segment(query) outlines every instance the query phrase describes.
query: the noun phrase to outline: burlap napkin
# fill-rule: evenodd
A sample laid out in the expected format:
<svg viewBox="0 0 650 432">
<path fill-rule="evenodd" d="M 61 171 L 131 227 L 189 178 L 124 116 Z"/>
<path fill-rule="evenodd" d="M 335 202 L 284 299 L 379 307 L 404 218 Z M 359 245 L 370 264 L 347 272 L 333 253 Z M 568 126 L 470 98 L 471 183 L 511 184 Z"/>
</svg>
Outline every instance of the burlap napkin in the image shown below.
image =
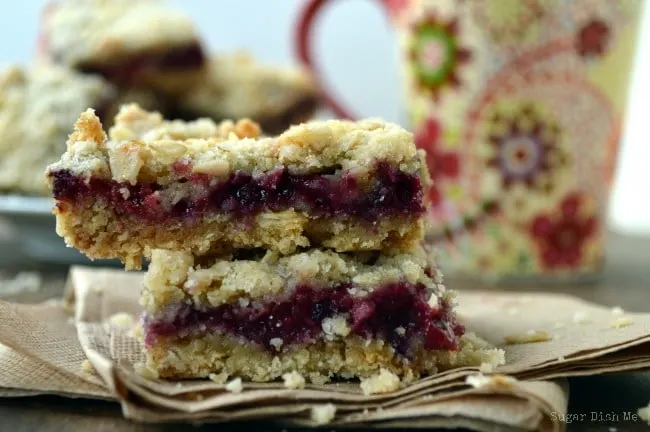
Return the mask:
<svg viewBox="0 0 650 432">
<path fill-rule="evenodd" d="M 568 388 L 564 377 L 646 368 L 650 363 L 650 314 L 628 314 L 561 295 L 482 292 L 460 293 L 460 316 L 468 328 L 506 351 L 507 364 L 489 374 L 481 375 L 476 368 L 457 369 L 422 379 L 394 393 L 366 397 L 355 383 L 310 385 L 298 390 L 287 389 L 281 383 L 259 384 L 245 383 L 242 393 L 229 393 L 223 385 L 210 381 L 167 382 L 147 379 L 135 372 L 142 358 L 141 347 L 128 320 L 114 318 L 116 313 L 139 314 L 137 298 L 143 274 L 81 267 L 71 269 L 65 300 L 35 305 L 20 305 L 0 301 L 0 363 L 0 396 L 22 396 L 43 393 L 119 400 L 127 418 L 149 422 L 182 421 L 219 421 L 269 419 L 289 424 L 312 425 L 322 417 L 314 414 L 335 411 L 331 425 L 369 425 L 385 427 L 466 427 L 478 430 L 508 429 L 545 430 L 563 430 L 564 425 L 556 420 L 567 410 Z"/>
</svg>

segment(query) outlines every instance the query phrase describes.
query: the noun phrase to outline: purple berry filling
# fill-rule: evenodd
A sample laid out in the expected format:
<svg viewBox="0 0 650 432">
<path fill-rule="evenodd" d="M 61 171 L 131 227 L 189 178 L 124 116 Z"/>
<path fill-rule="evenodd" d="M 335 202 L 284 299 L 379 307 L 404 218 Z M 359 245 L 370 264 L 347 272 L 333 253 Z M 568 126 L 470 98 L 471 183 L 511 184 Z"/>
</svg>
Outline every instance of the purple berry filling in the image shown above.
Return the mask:
<svg viewBox="0 0 650 432">
<path fill-rule="evenodd" d="M 460 336 L 464 333 L 464 327 L 457 322 L 448 303 L 441 300 L 441 307 L 434 309 L 427 302 L 429 292 L 423 284 L 412 284 L 403 281 L 382 286 L 363 298 L 354 297 L 348 291 L 350 284 L 342 284 L 330 289 L 316 289 L 307 285 L 298 286 L 290 296 L 274 301 L 269 301 L 260 306 L 241 306 L 237 303 L 201 310 L 185 304 L 179 306 L 169 319 L 145 318 L 146 345 L 151 346 L 159 337 L 182 337 L 191 334 L 219 331 L 262 346 L 269 351 L 275 351 L 270 340 L 280 338 L 284 347 L 297 344 L 308 344 L 322 337 L 322 320 L 345 314 L 352 334 L 371 339 L 381 339 L 391 344 L 400 354 L 410 357 L 413 350 L 419 347 L 429 350 L 457 350 Z"/>
<path fill-rule="evenodd" d="M 226 181 L 216 182 L 214 178 L 203 174 L 192 174 L 190 165 L 178 161 L 174 167 L 178 178 L 177 183 L 189 183 L 202 193 L 181 200 L 165 209 L 161 206 L 161 197 L 166 187 L 155 183 L 130 185 L 126 183 L 91 178 L 87 181 L 67 170 L 59 170 L 50 174 L 53 178 L 53 195 L 58 200 L 70 202 L 101 199 L 106 200 L 118 215 L 134 215 L 142 219 L 160 221 L 169 218 L 194 218 L 209 212 L 233 213 L 238 216 L 250 216 L 263 211 L 280 211 L 292 208 L 316 217 L 327 216 L 353 216 L 371 221 L 383 216 L 392 216 L 421 214 L 425 212 L 422 185 L 419 176 L 403 172 L 387 163 L 379 162 L 368 187 L 362 188 L 352 173 L 295 175 L 281 169 L 258 175 L 241 172 L 234 173 Z"/>
</svg>

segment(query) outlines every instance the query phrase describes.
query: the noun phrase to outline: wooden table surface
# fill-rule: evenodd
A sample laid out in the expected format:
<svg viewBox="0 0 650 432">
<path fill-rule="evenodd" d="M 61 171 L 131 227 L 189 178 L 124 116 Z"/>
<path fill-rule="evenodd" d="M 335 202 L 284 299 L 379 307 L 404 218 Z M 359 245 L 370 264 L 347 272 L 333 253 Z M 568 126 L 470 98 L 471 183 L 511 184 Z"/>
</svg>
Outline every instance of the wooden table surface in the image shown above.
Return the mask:
<svg viewBox="0 0 650 432">
<path fill-rule="evenodd" d="M 220 426 L 146 425 L 134 424 L 122 418 L 119 406 L 113 403 L 48 397 L 33 397 L 17 399 L 0 399 L 0 431 L 10 430 L 15 432 L 32 431 L 140 431 L 169 431 L 187 428 L 193 430 L 240 430 L 279 431 L 284 428 L 262 423 Z M 608 240 L 608 260 L 606 270 L 601 280 L 591 284 L 564 286 L 527 287 L 526 289 L 569 293 L 587 300 L 610 306 L 620 306 L 629 311 L 640 312 L 650 312 L 650 238 L 633 237 L 611 234 Z M 567 430 L 588 431 L 609 431 L 646 430 L 649 426 L 640 421 L 635 423 L 623 420 L 623 412 L 633 412 L 650 402 L 650 373 L 638 372 L 603 376 L 576 378 L 570 380 L 570 413 L 586 414 L 586 420 L 569 424 Z M 9 298 L 14 301 L 27 302 L 36 302 L 61 295 L 66 267 L 21 262 L 13 259 L 12 264 L 0 270 L 5 275 L 25 270 L 38 270 L 44 278 L 43 288 L 36 292 L 20 293 Z M 601 422 L 591 420 L 593 413 L 617 414 L 620 420 Z M 458 289 L 473 289 L 464 283 L 449 280 L 448 285 Z M 494 289 L 521 290 L 521 286 L 501 286 Z"/>
</svg>

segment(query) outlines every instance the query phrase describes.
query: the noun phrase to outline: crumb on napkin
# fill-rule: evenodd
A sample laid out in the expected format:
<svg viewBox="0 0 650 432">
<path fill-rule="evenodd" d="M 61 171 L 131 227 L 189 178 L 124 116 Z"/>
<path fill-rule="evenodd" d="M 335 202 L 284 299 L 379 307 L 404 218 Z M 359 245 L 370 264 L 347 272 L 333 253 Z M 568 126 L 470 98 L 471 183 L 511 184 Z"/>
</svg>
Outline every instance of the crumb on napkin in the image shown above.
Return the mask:
<svg viewBox="0 0 650 432">
<path fill-rule="evenodd" d="M 322 425 L 330 423 L 334 419 L 336 412 L 336 408 L 333 404 L 329 403 L 324 405 L 314 406 L 311 411 L 311 419 L 318 425 Z"/>
<path fill-rule="evenodd" d="M 243 389 L 242 379 L 238 377 L 234 379 L 227 383 L 225 387 L 227 391 L 234 393 L 241 393 Z"/>
<path fill-rule="evenodd" d="M 525 333 L 507 336 L 504 338 L 507 345 L 534 343 L 541 342 L 552 340 L 552 336 L 548 333 L 544 331 L 530 330 Z"/>
<path fill-rule="evenodd" d="M 384 368 L 382 368 L 379 373 L 368 378 L 362 379 L 360 385 L 362 392 L 366 395 L 385 393 L 389 393 L 397 390 L 400 386 L 400 378 L 395 374 Z"/>
<path fill-rule="evenodd" d="M 299 389 L 304 388 L 305 384 L 305 378 L 300 374 L 296 371 L 292 371 L 283 375 L 282 376 L 284 382 L 284 386 L 289 389 Z"/>
</svg>

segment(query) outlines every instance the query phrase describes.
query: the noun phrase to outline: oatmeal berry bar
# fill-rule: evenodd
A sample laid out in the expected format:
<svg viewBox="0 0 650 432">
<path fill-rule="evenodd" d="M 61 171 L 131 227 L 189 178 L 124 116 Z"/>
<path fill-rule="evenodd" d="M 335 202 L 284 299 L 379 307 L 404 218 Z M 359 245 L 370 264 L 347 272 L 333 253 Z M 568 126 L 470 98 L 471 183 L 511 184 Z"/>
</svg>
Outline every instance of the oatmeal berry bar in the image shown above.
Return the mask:
<svg viewBox="0 0 650 432">
<path fill-rule="evenodd" d="M 62 0 L 51 2 L 44 10 L 39 39 L 39 49 L 44 56 L 54 62 L 77 70 L 81 72 L 101 75 L 110 81 L 121 85 L 153 87 L 160 90 L 173 92 L 186 91 L 204 70 L 205 59 L 196 29 L 189 16 L 158 0 Z"/>
<path fill-rule="evenodd" d="M 371 377 L 383 369 L 407 379 L 455 366 L 494 361 L 500 362 L 499 353 L 464 337 L 464 327 L 455 320 L 453 293 L 443 287 L 441 275 L 427 251 L 417 247 L 413 252 L 394 255 L 376 252 L 344 254 L 318 249 L 286 256 L 271 252 L 248 252 L 220 258 L 194 257 L 190 253 L 154 250 L 150 267 L 146 275 L 141 300 L 144 311 L 142 322 L 148 370 L 160 377 L 177 379 L 205 377 L 213 373 L 224 373 L 255 381 L 273 380 L 289 372 L 296 371 L 313 382 L 322 382 L 334 377 Z"/>
<path fill-rule="evenodd" d="M 378 121 L 318 121 L 295 126 L 278 137 L 259 137 L 259 128 L 250 121 L 215 123 L 206 119 L 190 122 L 164 121 L 159 113 L 148 113 L 131 104 L 122 109 L 109 133 L 110 139 L 103 132 L 99 119 L 90 111 L 85 112 L 77 122 L 61 160 L 48 168 L 47 177 L 56 202 L 57 231 L 68 243 L 92 258 L 120 258 L 128 268 L 137 268 L 150 249 L 187 250 L 197 255 L 237 248 L 264 248 L 288 254 L 300 247 L 321 246 L 347 251 L 393 248 L 408 250 L 422 238 L 425 221 L 424 190 L 429 180 L 423 153 L 416 150 L 411 133 L 395 125 Z"/>
<path fill-rule="evenodd" d="M 82 75 L 63 68 L 42 65 L 29 68 L 12 65 L 0 72 L 0 192 L 4 192 L 33 195 L 47 195 L 49 191 L 43 177 L 43 172 L 48 165 L 56 161 L 65 150 L 65 142 L 79 113 L 89 107 L 94 107 L 99 114 L 109 111 L 116 94 L 116 90 L 99 77 Z"/>
<path fill-rule="evenodd" d="M 249 118 L 259 123 L 265 133 L 279 134 L 290 126 L 310 119 L 319 105 L 319 95 L 314 82 L 305 70 L 294 68 L 280 68 L 261 64 L 245 53 L 212 56 L 207 77 L 201 85 L 181 96 L 176 107 L 175 117 L 187 119 L 202 117 L 209 117 L 217 120 L 237 118 Z"/>
</svg>

